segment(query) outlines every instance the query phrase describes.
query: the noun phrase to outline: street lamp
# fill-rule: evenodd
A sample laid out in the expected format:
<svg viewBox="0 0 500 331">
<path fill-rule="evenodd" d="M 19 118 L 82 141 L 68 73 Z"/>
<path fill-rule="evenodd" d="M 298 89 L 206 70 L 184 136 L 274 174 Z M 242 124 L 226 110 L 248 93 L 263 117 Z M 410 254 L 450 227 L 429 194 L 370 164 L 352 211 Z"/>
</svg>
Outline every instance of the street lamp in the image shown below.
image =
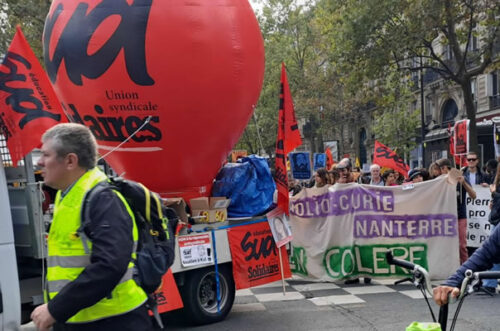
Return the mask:
<svg viewBox="0 0 500 331">
<path fill-rule="evenodd" d="M 424 90 L 423 69 L 423 60 L 421 55 L 420 57 L 420 86 L 421 118 L 421 140 L 422 162 L 422 167 L 425 168 L 425 145 L 424 141 L 425 137 L 425 129 L 424 110 L 425 112 L 424 105 Z"/>
</svg>

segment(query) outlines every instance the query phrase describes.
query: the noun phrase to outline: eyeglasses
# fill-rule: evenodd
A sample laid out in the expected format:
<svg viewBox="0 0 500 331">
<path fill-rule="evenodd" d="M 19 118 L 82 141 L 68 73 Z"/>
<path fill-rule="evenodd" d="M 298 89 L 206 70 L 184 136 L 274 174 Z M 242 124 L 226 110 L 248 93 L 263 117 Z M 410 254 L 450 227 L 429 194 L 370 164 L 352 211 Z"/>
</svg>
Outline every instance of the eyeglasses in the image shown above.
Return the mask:
<svg viewBox="0 0 500 331">
<path fill-rule="evenodd" d="M 467 158 L 467 161 L 477 161 L 477 158 Z"/>
</svg>

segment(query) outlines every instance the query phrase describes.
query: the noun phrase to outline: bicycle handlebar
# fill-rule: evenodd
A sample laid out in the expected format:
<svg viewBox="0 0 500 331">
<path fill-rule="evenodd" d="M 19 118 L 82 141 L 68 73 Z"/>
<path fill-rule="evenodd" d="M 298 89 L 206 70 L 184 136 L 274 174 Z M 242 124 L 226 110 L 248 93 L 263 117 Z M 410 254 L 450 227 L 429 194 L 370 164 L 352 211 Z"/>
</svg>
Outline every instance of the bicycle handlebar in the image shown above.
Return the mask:
<svg viewBox="0 0 500 331">
<path fill-rule="evenodd" d="M 414 264 L 408 261 L 394 258 L 391 251 L 389 249 L 386 253 L 386 259 L 389 264 L 396 265 L 406 269 L 411 270 L 410 271 L 414 277 L 415 285 L 421 284 L 426 291 L 432 296 L 433 295 L 432 291 L 432 287 L 428 273 L 424 268 L 417 264 Z"/>
<path fill-rule="evenodd" d="M 474 272 L 472 276 L 472 278 L 479 279 L 479 280 L 484 279 L 499 279 L 500 277 L 500 272 L 498 271 L 484 271 L 482 272 Z"/>
<path fill-rule="evenodd" d="M 405 269 L 414 270 L 416 265 L 412 263 L 407 261 L 394 258 L 391 251 L 389 249 L 386 253 L 386 259 L 389 264 L 391 264 L 399 266 L 405 268 Z"/>
</svg>

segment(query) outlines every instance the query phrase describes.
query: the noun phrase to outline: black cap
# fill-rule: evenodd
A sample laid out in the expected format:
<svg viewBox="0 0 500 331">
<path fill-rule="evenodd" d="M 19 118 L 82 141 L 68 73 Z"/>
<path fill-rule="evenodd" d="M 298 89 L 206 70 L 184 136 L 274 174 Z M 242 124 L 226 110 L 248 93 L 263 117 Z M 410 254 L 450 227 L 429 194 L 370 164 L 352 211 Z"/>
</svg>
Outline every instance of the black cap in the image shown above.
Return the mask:
<svg viewBox="0 0 500 331">
<path fill-rule="evenodd" d="M 415 169 L 413 169 L 408 172 L 409 179 L 412 180 L 416 177 L 418 176 L 422 176 L 423 178 L 423 174 L 419 171 L 421 170 Z"/>
</svg>

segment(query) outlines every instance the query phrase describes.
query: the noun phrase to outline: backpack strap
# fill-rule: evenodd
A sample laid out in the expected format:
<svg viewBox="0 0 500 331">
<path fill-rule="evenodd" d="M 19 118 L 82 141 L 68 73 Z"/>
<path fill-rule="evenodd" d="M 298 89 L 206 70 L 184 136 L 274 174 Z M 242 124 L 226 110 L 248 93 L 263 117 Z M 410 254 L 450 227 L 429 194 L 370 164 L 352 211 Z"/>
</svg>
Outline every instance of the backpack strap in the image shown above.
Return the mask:
<svg viewBox="0 0 500 331">
<path fill-rule="evenodd" d="M 94 198 L 102 192 L 110 187 L 109 183 L 105 181 L 99 183 L 90 190 L 86 192 L 85 197 L 84 195 L 83 203 L 81 211 L 81 219 L 80 226 L 77 231 L 77 233 L 81 239 L 86 254 L 90 254 L 90 251 L 88 243 L 89 242 L 89 238 L 85 232 L 84 228 L 90 221 L 90 206 Z"/>
<path fill-rule="evenodd" d="M 138 183 L 142 188 L 144 190 L 145 198 L 145 212 L 146 220 L 149 222 L 151 222 L 151 215 L 150 211 L 151 205 L 150 194 L 151 196 L 149 189 L 146 188 L 142 183 Z"/>
</svg>

